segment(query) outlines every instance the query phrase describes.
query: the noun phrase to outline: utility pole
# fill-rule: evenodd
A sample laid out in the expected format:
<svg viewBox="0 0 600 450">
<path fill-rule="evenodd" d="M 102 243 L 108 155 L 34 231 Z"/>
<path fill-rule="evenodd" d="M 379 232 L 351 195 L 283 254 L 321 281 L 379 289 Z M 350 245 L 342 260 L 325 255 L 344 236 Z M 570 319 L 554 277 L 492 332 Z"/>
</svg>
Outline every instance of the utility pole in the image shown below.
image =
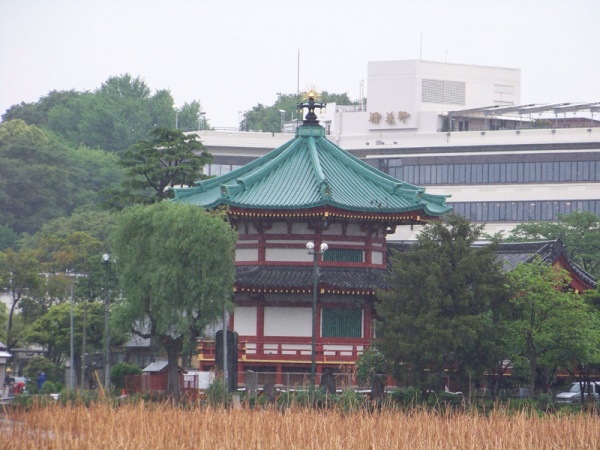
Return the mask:
<svg viewBox="0 0 600 450">
<path fill-rule="evenodd" d="M 74 282 L 71 285 L 71 299 L 70 322 L 70 371 L 69 369 L 70 377 L 70 381 L 69 386 L 72 391 L 76 388 L 75 371 L 74 364 L 75 366 L 74 347 Z"/>
<path fill-rule="evenodd" d="M 110 259 L 110 255 L 105 253 L 102 257 L 102 261 L 105 267 L 104 292 L 105 296 L 104 309 L 104 320 L 105 324 L 104 337 L 104 385 L 106 392 L 109 392 L 110 388 L 110 341 L 109 318 L 109 304 L 108 283 L 108 279 Z"/>
</svg>

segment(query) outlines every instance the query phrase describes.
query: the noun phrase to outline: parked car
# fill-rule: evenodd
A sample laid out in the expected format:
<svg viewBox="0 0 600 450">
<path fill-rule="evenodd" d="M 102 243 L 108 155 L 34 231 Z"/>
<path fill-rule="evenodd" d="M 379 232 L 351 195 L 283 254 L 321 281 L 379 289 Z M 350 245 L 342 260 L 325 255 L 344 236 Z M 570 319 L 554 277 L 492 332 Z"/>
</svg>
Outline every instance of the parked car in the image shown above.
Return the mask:
<svg viewBox="0 0 600 450">
<path fill-rule="evenodd" d="M 576 403 L 581 402 L 581 387 L 582 385 L 578 382 L 573 382 L 569 390 L 569 391 L 560 393 L 555 396 L 555 401 L 561 403 Z M 588 390 L 584 395 L 585 398 L 593 397 L 597 402 L 600 398 L 600 382 L 590 382 L 589 385 L 583 384 L 584 390 L 588 386 Z"/>
</svg>

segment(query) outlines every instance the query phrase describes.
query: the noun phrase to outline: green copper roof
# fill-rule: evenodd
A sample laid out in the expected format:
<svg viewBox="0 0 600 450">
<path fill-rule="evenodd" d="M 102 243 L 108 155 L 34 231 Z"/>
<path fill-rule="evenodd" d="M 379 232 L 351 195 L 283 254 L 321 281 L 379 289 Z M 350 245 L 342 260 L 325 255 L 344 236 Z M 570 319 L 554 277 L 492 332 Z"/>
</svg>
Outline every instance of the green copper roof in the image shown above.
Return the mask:
<svg viewBox="0 0 600 450">
<path fill-rule="evenodd" d="M 445 204 L 446 195 L 425 194 L 425 189 L 401 181 L 385 174 L 346 152 L 326 138 L 324 127 L 304 125 L 298 128 L 295 138 L 264 156 L 230 173 L 211 179 L 199 182 L 194 187 L 176 189 L 174 201 L 202 206 L 208 209 L 223 205 L 248 209 L 297 210 L 325 206 L 330 206 L 352 211 L 371 212 L 406 212 L 422 210 L 429 216 L 441 216 L 452 209 Z"/>
</svg>

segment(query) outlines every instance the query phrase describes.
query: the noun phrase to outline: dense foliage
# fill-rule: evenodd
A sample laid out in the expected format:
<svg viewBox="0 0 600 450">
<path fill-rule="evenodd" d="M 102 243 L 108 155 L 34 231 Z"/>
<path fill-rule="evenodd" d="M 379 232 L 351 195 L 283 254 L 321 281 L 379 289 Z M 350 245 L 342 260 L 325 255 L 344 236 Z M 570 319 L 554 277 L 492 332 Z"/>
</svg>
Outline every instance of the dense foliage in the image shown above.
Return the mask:
<svg viewBox="0 0 600 450">
<path fill-rule="evenodd" d="M 559 216 L 558 222 L 534 222 L 519 224 L 510 232 L 506 239 L 508 241 L 525 241 L 562 239 L 566 247 L 569 257 L 597 279 L 600 279 L 600 218 L 589 211 L 578 212 L 574 211 L 567 215 Z"/>
<path fill-rule="evenodd" d="M 509 304 L 510 311 L 505 320 L 508 333 L 504 336 L 508 352 L 505 357 L 514 360 L 523 357 L 529 369 L 529 391 L 534 393 L 541 389 L 546 391 L 554 378 L 556 370 L 560 367 L 570 369 L 578 364 L 586 366 L 600 362 L 600 318 L 597 311 L 592 310 L 582 296 L 568 289 L 569 279 L 567 272 L 546 264 L 538 258 L 531 263 L 518 265 L 508 276 L 511 292 Z"/>
<path fill-rule="evenodd" d="M 74 149 L 67 146 L 49 132 L 19 120 L 14 120 L 0 125 L 0 224 L 11 229 L 14 233 L 35 232 L 47 221 L 72 214 L 77 208 L 92 208 L 100 202 L 99 191 L 121 181 L 122 171 L 118 165 L 118 157 L 87 148 Z"/>
<path fill-rule="evenodd" d="M 392 373 L 396 379 L 425 390 L 438 389 L 444 385 L 445 369 L 450 367 L 460 383 L 465 386 L 468 379 L 481 380 L 486 369 L 492 367 L 501 356 L 498 340 L 501 329 L 494 323 L 501 307 L 507 300 L 504 275 L 496 259 L 493 246 L 472 247 L 483 227 L 472 225 L 459 216 L 450 216 L 445 220 L 428 225 L 420 235 L 417 242 L 409 251 L 398 253 L 392 257 L 392 273 L 389 279 L 389 289 L 377 292 L 380 302 L 376 305 L 379 319 L 377 347 L 391 364 Z"/>
<path fill-rule="evenodd" d="M 94 92 L 53 91 L 35 103 L 23 103 L 11 107 L 2 117 L 4 123 L 18 118 L 29 124 L 46 129 L 60 136 L 73 147 L 85 146 L 110 152 L 117 152 L 127 149 L 136 142 L 147 138 L 150 131 L 155 127 L 176 127 L 184 130 L 197 129 L 200 109 L 200 103 L 196 101 L 184 104 L 179 111 L 175 111 L 173 98 L 169 90 L 157 90 L 154 94 L 141 77 L 133 77 L 129 74 L 111 77 Z"/>
</svg>

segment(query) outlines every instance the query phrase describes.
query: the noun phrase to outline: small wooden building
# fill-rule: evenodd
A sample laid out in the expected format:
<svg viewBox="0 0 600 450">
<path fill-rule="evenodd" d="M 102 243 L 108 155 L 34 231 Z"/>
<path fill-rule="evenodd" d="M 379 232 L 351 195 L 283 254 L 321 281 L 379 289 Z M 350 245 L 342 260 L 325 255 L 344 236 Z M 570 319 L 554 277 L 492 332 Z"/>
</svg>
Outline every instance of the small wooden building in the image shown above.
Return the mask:
<svg viewBox="0 0 600 450">
<path fill-rule="evenodd" d="M 127 375 L 125 378 L 125 389 L 127 394 L 138 393 L 154 393 L 163 394 L 168 392 L 168 375 L 167 368 L 168 362 L 166 358 L 162 359 L 156 358 L 147 366 L 143 369 L 141 375 Z M 185 389 L 184 380 L 184 371 L 179 367 L 180 386 Z"/>
</svg>

